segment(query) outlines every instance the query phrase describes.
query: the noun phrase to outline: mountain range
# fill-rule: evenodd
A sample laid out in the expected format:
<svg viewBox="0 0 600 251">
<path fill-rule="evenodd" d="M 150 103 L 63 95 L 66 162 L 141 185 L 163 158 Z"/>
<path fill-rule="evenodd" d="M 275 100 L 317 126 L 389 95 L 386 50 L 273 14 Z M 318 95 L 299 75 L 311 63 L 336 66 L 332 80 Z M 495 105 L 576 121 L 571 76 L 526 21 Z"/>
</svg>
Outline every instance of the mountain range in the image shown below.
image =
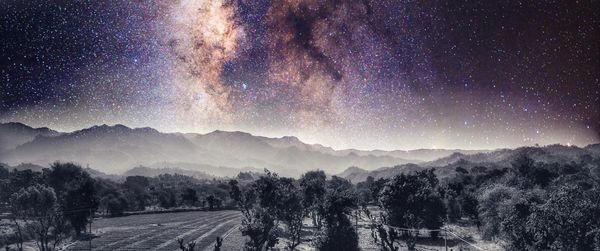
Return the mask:
<svg viewBox="0 0 600 251">
<path fill-rule="evenodd" d="M 458 152 L 465 154 L 479 153 L 483 151 L 441 150 L 386 151 L 379 150 L 367 151 L 353 149 L 337 150 L 317 144 L 307 144 L 292 136 L 273 138 L 252 135 L 244 132 L 215 131 L 207 134 L 185 133 L 163 133 L 151 128 L 132 128 L 122 125 L 99 125 L 71 132 L 60 132 L 47 128 L 35 128 L 19 123 L 12 122 L 0 124 L 0 161 L 9 165 L 17 165 L 21 163 L 29 163 L 44 166 L 56 161 L 73 162 L 110 174 L 121 174 L 136 166 L 144 166 L 156 168 L 177 168 L 204 172 L 210 175 L 234 175 L 237 170 L 261 171 L 265 168 L 289 176 L 296 176 L 308 170 L 322 169 L 329 173 L 338 173 L 351 166 L 357 166 L 368 170 L 388 166 L 429 161 Z"/>
<path fill-rule="evenodd" d="M 372 170 L 367 170 L 357 167 L 350 167 L 337 175 L 355 183 L 366 180 L 370 176 L 376 179 L 392 177 L 399 174 L 417 171 L 429 168 L 435 168 L 438 177 L 447 177 L 453 175 L 456 169 L 459 167 L 469 170 L 475 167 L 484 167 L 490 169 L 499 169 L 511 167 L 516 160 L 523 156 L 530 158 L 535 162 L 550 165 L 558 165 L 562 166 L 575 165 L 582 165 L 590 170 L 600 171 L 600 144 L 592 144 L 585 147 L 567 146 L 557 144 L 545 146 L 523 147 L 512 149 L 502 149 L 494 151 L 471 154 L 454 153 L 450 155 L 436 160 L 423 162 L 416 164 L 412 163 L 379 168 Z"/>
<path fill-rule="evenodd" d="M 435 167 L 440 172 L 447 172 L 457 166 L 470 167 L 483 164 L 505 168 L 519 154 L 527 153 L 537 160 L 547 162 L 565 162 L 581 159 L 587 155 L 596 156 L 600 155 L 600 144 L 583 147 L 555 145 L 540 147 L 525 147 L 514 149 L 482 150 L 434 149 L 402 150 L 390 151 L 376 150 L 368 151 L 352 149 L 338 150 L 318 144 L 307 144 L 292 136 L 273 138 L 258 136 L 243 132 L 215 131 L 207 134 L 187 133 L 164 133 L 151 128 L 132 128 L 122 125 L 99 125 L 71 132 L 60 132 L 47 128 L 35 128 L 19 123 L 12 122 L 0 124 L 0 162 L 12 166 L 27 163 L 40 166 L 47 166 L 55 161 L 73 162 L 109 175 L 131 175 L 139 173 L 154 175 L 162 173 L 178 173 L 201 177 L 231 177 L 242 171 L 247 172 L 261 172 L 265 168 L 286 176 L 297 176 L 309 170 L 321 169 L 330 174 L 336 174 L 354 181 L 364 180 L 368 176 L 377 177 Z"/>
</svg>

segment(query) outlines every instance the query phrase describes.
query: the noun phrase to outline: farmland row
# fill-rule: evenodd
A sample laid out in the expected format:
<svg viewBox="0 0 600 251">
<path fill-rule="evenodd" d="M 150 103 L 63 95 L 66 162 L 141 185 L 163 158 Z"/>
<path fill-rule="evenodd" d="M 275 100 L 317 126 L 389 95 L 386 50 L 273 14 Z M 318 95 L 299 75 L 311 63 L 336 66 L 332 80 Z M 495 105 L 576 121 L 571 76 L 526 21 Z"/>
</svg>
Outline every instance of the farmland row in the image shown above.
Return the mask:
<svg viewBox="0 0 600 251">
<path fill-rule="evenodd" d="M 241 217 L 239 213 L 235 211 L 217 211 L 215 212 L 188 212 L 148 215 L 141 215 L 103 219 L 99 220 L 96 225 L 96 230 L 92 231 L 99 237 L 92 239 L 92 250 L 177 250 L 179 245 L 176 240 L 180 237 L 186 241 L 196 241 L 196 250 L 201 250 L 211 245 L 217 236 L 221 236 L 233 228 L 237 228 Z M 89 243 L 85 241 L 81 241 L 70 246 L 67 250 L 89 250 Z"/>
</svg>

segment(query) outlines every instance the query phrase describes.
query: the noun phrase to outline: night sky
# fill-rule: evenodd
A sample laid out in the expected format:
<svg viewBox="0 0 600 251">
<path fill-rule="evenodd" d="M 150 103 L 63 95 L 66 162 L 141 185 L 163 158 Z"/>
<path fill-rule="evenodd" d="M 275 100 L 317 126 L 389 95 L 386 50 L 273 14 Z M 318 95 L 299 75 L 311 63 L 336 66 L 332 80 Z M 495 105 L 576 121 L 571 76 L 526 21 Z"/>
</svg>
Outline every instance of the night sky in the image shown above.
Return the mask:
<svg viewBox="0 0 600 251">
<path fill-rule="evenodd" d="M 445 148 L 483 149 L 557 143 L 582 145 L 599 142 L 600 122 L 600 1 L 504 1 L 282 0 L 129 0 L 125 1 L 3 0 L 0 5 L 0 122 L 15 121 L 67 131 L 98 124 L 123 124 L 134 127 L 150 126 L 165 132 L 208 132 L 214 130 L 239 130 L 266 136 L 293 135 L 308 143 L 319 143 L 337 148 L 384 149 Z"/>
</svg>

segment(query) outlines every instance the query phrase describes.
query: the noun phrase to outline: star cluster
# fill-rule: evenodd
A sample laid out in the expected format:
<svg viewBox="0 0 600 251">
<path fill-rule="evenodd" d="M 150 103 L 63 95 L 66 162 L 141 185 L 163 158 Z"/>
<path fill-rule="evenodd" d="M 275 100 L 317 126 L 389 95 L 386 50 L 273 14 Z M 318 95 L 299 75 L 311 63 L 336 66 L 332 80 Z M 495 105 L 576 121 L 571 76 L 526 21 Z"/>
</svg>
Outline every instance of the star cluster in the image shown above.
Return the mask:
<svg viewBox="0 0 600 251">
<path fill-rule="evenodd" d="M 0 2 L 0 121 L 20 121 L 37 126 L 49 126 L 63 130 L 72 130 L 91 125 L 121 123 L 132 126 L 151 126 L 164 131 L 207 132 L 213 130 L 241 130 L 268 136 L 294 135 L 305 141 L 341 148 L 385 149 L 444 148 L 492 148 L 557 143 L 581 145 L 598 142 L 600 127 L 600 67 L 598 1 L 515 1 L 283 0 L 277 1 L 251 0 L 27 1 L 8 0 Z"/>
</svg>

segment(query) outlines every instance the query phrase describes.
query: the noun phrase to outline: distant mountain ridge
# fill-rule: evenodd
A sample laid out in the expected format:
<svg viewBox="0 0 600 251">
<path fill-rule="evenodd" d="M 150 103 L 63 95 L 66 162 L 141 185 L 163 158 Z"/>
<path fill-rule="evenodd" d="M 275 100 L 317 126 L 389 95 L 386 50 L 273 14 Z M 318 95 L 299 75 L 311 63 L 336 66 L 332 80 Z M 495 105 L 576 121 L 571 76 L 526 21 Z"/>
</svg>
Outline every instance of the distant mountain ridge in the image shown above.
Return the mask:
<svg viewBox="0 0 600 251">
<path fill-rule="evenodd" d="M 56 136 L 60 134 L 59 132 L 50 129 L 46 127 L 38 128 L 33 128 L 21 123 L 15 122 L 6 123 L 0 124 L 0 152 L 6 151 L 14 148 L 18 146 L 31 141 L 38 136 Z"/>
<path fill-rule="evenodd" d="M 355 183 L 366 180 L 370 176 L 376 179 L 383 178 L 389 178 L 402 173 L 408 173 L 429 168 L 435 168 L 437 174 L 441 177 L 446 177 L 452 174 L 457 167 L 461 167 L 467 170 L 477 166 L 484 166 L 495 169 L 511 167 L 512 163 L 523 154 L 536 162 L 550 164 L 566 164 L 589 163 L 591 159 L 600 159 L 600 144 L 593 144 L 582 148 L 575 146 L 551 145 L 540 147 L 522 147 L 514 149 L 502 149 L 494 151 L 471 154 L 454 153 L 448 156 L 432 161 L 415 164 L 408 164 L 396 165 L 392 167 L 384 167 L 370 171 L 354 167 L 349 168 L 337 175 L 350 180 Z M 589 168 L 600 168 L 592 166 Z"/>
<path fill-rule="evenodd" d="M 84 165 L 89 165 L 97 170 L 111 174 L 122 173 L 135 166 L 172 167 L 179 165 L 187 165 L 193 168 L 253 168 L 259 170 L 266 168 L 285 175 L 296 176 L 308 170 L 321 169 L 331 173 L 336 173 L 350 166 L 357 166 L 367 169 L 422 161 L 424 160 L 400 158 L 392 154 L 386 155 L 384 151 L 336 150 L 316 144 L 312 145 L 304 143 L 295 137 L 269 138 L 242 132 L 215 131 L 207 134 L 183 133 L 163 133 L 151 128 L 131 128 L 118 124 L 113 126 L 105 125 L 94 126 L 68 133 L 57 132 L 46 128 L 35 129 L 20 123 L 0 124 L 0 134 L 10 142 L 4 144 L 0 153 L 0 161 L 13 165 L 25 162 L 44 166 L 55 161 L 71 161 Z M 14 134 L 15 128 L 21 128 L 16 131 L 25 133 Z"/>
<path fill-rule="evenodd" d="M 423 149 L 407 151 L 385 151 L 379 150 L 367 151 L 351 149 L 339 150 L 317 144 L 307 144 L 292 136 L 273 138 L 257 136 L 244 132 L 215 131 L 207 134 L 187 133 L 163 133 L 149 127 L 133 128 L 118 124 L 113 126 L 105 125 L 94 126 L 68 133 L 59 132 L 46 128 L 33 128 L 20 123 L 0 124 L 0 162 L 13 166 L 23 163 L 45 166 L 55 161 L 72 162 L 91 167 L 104 175 L 123 174 L 134 167 L 141 166 L 158 169 L 162 172 L 170 173 L 175 170 L 181 173 L 191 171 L 222 177 L 232 177 L 243 171 L 260 172 L 265 168 L 287 176 L 297 176 L 309 170 L 319 169 L 331 174 L 335 174 L 355 180 L 366 179 L 369 175 L 384 176 L 426 168 L 437 167 L 439 172 L 445 172 L 457 166 L 470 167 L 486 163 L 499 168 L 510 165 L 510 160 L 525 152 L 539 161 L 548 162 L 562 162 L 576 160 L 591 155 L 600 155 L 600 143 L 583 147 L 555 145 L 541 147 L 523 147 L 515 149 L 483 150 L 479 151 L 469 150 Z M 155 171 L 146 170 L 148 174 Z"/>
</svg>

